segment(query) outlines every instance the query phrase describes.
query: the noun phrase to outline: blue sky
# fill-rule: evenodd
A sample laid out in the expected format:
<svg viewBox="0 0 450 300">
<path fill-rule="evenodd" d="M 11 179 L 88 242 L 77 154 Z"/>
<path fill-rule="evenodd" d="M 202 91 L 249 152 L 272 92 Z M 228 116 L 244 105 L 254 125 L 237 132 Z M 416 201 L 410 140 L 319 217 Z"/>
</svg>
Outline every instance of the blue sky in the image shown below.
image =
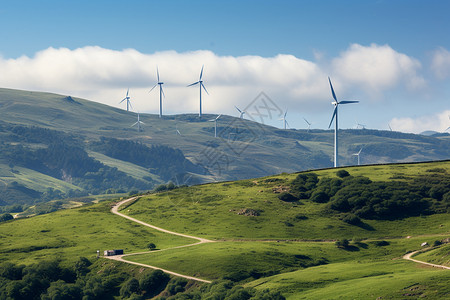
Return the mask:
<svg viewBox="0 0 450 300">
<path fill-rule="evenodd" d="M 196 112 L 198 97 L 193 89 L 185 89 L 186 85 L 197 80 L 201 66 L 205 64 L 205 84 L 211 94 L 204 98 L 205 113 L 225 113 L 235 115 L 234 105 L 245 107 L 261 90 L 283 109 L 288 109 L 288 123 L 295 128 L 305 128 L 304 117 L 312 121 L 314 128 L 326 128 L 332 113 L 331 98 L 327 76 L 331 76 L 338 98 L 361 100 L 360 104 L 343 108 L 340 117 L 341 128 L 352 128 L 357 121 L 370 128 L 387 129 L 390 122 L 394 130 L 413 132 L 428 130 L 444 131 L 450 124 L 450 40 L 448 33 L 450 26 L 450 2 L 443 1 L 211 1 L 3 1 L 0 10 L 0 34 L 4 41 L 0 50 L 0 87 L 39 90 L 73 95 L 116 106 L 129 87 L 135 109 L 143 112 L 158 113 L 157 94 L 147 94 L 155 80 L 157 64 L 165 84 L 164 113 Z M 282 122 L 273 119 L 271 125 L 282 127 Z"/>
</svg>

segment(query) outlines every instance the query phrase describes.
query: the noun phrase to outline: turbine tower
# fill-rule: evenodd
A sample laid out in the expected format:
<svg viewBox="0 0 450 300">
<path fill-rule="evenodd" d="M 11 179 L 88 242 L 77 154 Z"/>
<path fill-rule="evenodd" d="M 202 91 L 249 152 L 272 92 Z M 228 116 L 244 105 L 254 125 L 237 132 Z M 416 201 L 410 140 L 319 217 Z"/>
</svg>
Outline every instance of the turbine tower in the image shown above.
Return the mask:
<svg viewBox="0 0 450 300">
<path fill-rule="evenodd" d="M 278 119 L 281 120 L 282 120 L 284 125 L 284 126 L 285 131 L 288 125 L 289 128 L 289 125 L 286 119 L 287 112 L 287 108 L 284 114 L 283 118 Z"/>
<path fill-rule="evenodd" d="M 310 129 L 310 127 L 312 124 L 305 118 L 303 118 L 308 125 L 307 130 L 308 133 Z"/>
<path fill-rule="evenodd" d="M 236 105 L 235 107 L 240 114 L 239 118 L 242 119 L 243 119 L 243 117 L 245 113 L 245 111 L 241 111 Z"/>
<path fill-rule="evenodd" d="M 162 97 L 166 97 L 165 96 L 162 86 L 164 83 L 165 82 L 161 82 L 159 76 L 159 71 L 157 66 L 157 82 L 152 88 L 149 92 L 150 93 L 158 84 L 159 86 L 159 92 L 160 96 L 159 97 L 160 101 L 159 106 L 159 116 L 161 119 L 162 115 Z"/>
<path fill-rule="evenodd" d="M 198 81 L 193 83 L 187 86 L 193 86 L 197 84 L 199 84 L 200 92 L 200 105 L 199 116 L 201 119 L 202 115 L 202 87 L 208 95 L 210 95 L 209 94 L 206 89 L 203 83 L 202 76 L 204 66 L 202 66 L 202 67 L 199 79 Z"/>
<path fill-rule="evenodd" d="M 360 154 L 362 150 L 362 148 L 360 148 L 360 150 L 356 153 L 352 154 L 352 156 L 357 156 L 358 165 L 360 165 Z"/>
<path fill-rule="evenodd" d="M 214 122 L 215 124 L 215 132 L 214 130 L 215 134 L 214 137 L 217 137 L 217 121 L 221 116 L 223 114 L 221 114 L 214 119 L 209 120 L 209 122 Z"/>
<path fill-rule="evenodd" d="M 126 94 L 126 97 L 119 102 L 119 104 L 123 102 L 124 101 L 126 101 L 127 107 L 127 111 L 129 111 L 129 108 L 132 108 L 129 95 L 129 87 Z"/>
<path fill-rule="evenodd" d="M 344 104 L 357 103 L 360 101 L 338 101 L 333 88 L 330 78 L 328 77 L 331 90 L 334 101 L 331 103 L 335 106 L 332 118 L 328 127 L 329 128 L 330 128 L 332 123 L 333 123 L 333 119 L 335 121 L 334 142 L 334 167 L 338 167 L 339 166 L 338 161 L 338 109 L 339 105 Z"/>
<path fill-rule="evenodd" d="M 141 121 L 140 120 L 140 116 L 139 111 L 137 115 L 138 119 L 137 117 L 137 122 L 136 122 L 130 127 L 133 127 L 137 125 L 137 129 L 139 133 L 141 130 L 141 124 L 144 125 L 145 125 L 145 123 Z"/>
</svg>

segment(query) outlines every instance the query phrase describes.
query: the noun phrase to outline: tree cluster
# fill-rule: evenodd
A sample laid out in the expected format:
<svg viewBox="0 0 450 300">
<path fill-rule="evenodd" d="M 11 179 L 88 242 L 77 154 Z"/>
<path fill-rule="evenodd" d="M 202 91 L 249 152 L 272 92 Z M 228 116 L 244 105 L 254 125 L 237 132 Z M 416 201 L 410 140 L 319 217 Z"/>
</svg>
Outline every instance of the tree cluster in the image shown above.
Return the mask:
<svg viewBox="0 0 450 300">
<path fill-rule="evenodd" d="M 416 177 L 407 181 L 372 181 L 368 178 L 363 176 L 351 176 L 346 170 L 339 170 L 334 178 L 326 177 L 319 179 L 315 173 L 299 174 L 291 183 L 291 193 L 299 199 L 306 199 L 319 203 L 326 203 L 329 210 L 347 214 L 343 216 L 343 221 L 355 225 L 361 222 L 359 218 L 370 219 L 395 219 L 412 216 L 417 216 L 422 214 L 443 213 L 450 211 L 450 177 L 441 172 L 431 172 Z"/>
<path fill-rule="evenodd" d="M 153 173 L 159 175 L 163 180 L 168 180 L 176 174 L 192 171 L 198 171 L 198 167 L 187 160 L 181 150 L 172 148 L 167 146 L 157 145 L 153 145 L 150 147 L 138 142 L 127 140 L 101 137 L 100 141 L 96 142 L 91 145 L 92 149 L 108 156 L 114 158 L 129 162 L 149 169 Z"/>
</svg>

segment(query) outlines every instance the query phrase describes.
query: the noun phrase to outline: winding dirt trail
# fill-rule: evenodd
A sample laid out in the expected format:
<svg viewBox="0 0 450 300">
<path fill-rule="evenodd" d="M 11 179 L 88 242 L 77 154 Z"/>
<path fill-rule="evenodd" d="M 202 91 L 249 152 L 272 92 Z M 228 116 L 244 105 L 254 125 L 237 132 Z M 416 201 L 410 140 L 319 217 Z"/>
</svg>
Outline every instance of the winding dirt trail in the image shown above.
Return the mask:
<svg viewBox="0 0 450 300">
<path fill-rule="evenodd" d="M 190 244 L 169 248 L 161 250 L 141 252 L 137 253 L 133 253 L 121 255 L 109 256 L 104 257 L 113 260 L 127 263 L 162 271 L 169 274 L 191 280 L 199 281 L 200 282 L 211 283 L 211 281 L 203 279 L 197 277 L 189 276 L 181 274 L 154 266 L 125 260 L 124 257 L 135 255 L 151 253 L 181 248 L 189 247 L 205 243 L 210 243 L 214 241 L 199 237 L 184 234 L 171 231 L 149 224 L 126 215 L 118 212 L 119 207 L 124 204 L 135 200 L 140 197 L 134 197 L 127 199 L 123 200 L 117 203 L 112 207 L 111 212 L 117 215 L 147 227 L 166 233 L 187 238 L 190 238 L 198 241 L 198 242 Z"/>
<path fill-rule="evenodd" d="M 421 261 L 412 258 L 410 257 L 419 252 L 421 252 L 421 250 L 419 250 L 407 254 L 402 257 L 404 259 L 412 261 L 417 263 L 426 265 L 438 268 L 449 269 L 450 269 L 450 267 L 446 267 L 448 266 L 434 264 Z"/>
</svg>

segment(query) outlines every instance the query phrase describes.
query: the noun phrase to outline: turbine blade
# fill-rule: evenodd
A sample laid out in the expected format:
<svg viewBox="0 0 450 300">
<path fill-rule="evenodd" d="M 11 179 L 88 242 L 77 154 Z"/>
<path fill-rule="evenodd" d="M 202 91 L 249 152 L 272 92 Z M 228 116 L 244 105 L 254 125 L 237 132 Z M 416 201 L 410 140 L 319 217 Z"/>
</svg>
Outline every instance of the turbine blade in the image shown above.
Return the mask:
<svg viewBox="0 0 450 300">
<path fill-rule="evenodd" d="M 288 128 L 289 127 L 290 128 L 288 121 L 285 121 L 285 122 Z"/>
<path fill-rule="evenodd" d="M 129 93 L 129 89 L 128 87 L 126 97 L 128 97 Z"/>
<path fill-rule="evenodd" d="M 201 74 L 200 72 L 199 82 L 202 78 L 202 76 L 204 65 L 202 65 Z"/>
<path fill-rule="evenodd" d="M 136 122 L 132 125 L 130 126 L 133 127 L 139 123 L 137 122 Z"/>
<path fill-rule="evenodd" d="M 355 103 L 359 103 L 359 101 L 342 101 L 338 103 L 341 104 L 346 104 Z"/>
<path fill-rule="evenodd" d="M 157 78 L 158 84 L 160 82 L 159 75 L 159 71 L 157 66 Z"/>
<path fill-rule="evenodd" d="M 305 119 L 307 118 L 303 118 L 308 125 L 311 125 L 311 123 L 307 121 L 309 120 Z"/>
<path fill-rule="evenodd" d="M 217 118 L 216 116 L 216 120 L 218 120 L 222 115 L 221 113 Z"/>
<path fill-rule="evenodd" d="M 337 98 L 336 97 L 333 87 L 331 82 L 330 77 L 328 77 L 332 93 L 332 95 L 335 101 L 338 102 Z"/>
<path fill-rule="evenodd" d="M 236 105 L 235 107 L 238 111 L 239 113 L 243 113 L 242 112 Z"/>
<path fill-rule="evenodd" d="M 151 89 L 149 92 L 150 93 L 158 84 L 155 84 Z"/>
<path fill-rule="evenodd" d="M 165 94 L 163 88 L 162 87 L 162 83 L 160 86 L 163 97 L 165 98 Z"/>
<path fill-rule="evenodd" d="M 332 118 L 328 127 L 329 128 L 330 128 L 333 121 L 337 112 L 337 105 L 336 105 L 334 110 Z"/>
<path fill-rule="evenodd" d="M 209 94 L 205 87 L 203 83 L 202 82 L 200 83 L 203 88 L 208 95 L 209 95 Z"/>
<path fill-rule="evenodd" d="M 199 81 L 196 82 L 191 84 L 186 87 L 189 87 L 195 85 L 199 83 Z"/>
<path fill-rule="evenodd" d="M 119 102 L 119 104 L 126 100 L 128 98 L 125 98 L 123 99 Z"/>
</svg>

